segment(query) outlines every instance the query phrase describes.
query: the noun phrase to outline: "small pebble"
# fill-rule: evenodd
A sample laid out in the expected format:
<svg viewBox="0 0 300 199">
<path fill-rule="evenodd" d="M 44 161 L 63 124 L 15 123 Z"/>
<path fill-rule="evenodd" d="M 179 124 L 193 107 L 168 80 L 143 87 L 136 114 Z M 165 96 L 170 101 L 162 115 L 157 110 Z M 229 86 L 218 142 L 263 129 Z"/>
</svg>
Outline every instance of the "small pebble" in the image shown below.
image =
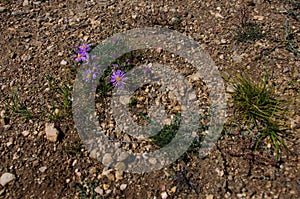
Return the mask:
<svg viewBox="0 0 300 199">
<path fill-rule="evenodd" d="M 47 167 L 45 166 L 41 167 L 40 166 L 39 170 L 42 174 L 43 173 L 47 170 Z"/>
<path fill-rule="evenodd" d="M 177 188 L 178 187 L 174 186 L 171 188 L 171 192 L 174 193 L 176 192 Z"/>
<path fill-rule="evenodd" d="M 67 61 L 63 60 L 59 63 L 62 65 L 66 65 L 67 63 Z"/>
<path fill-rule="evenodd" d="M 11 125 L 5 125 L 3 126 L 4 130 L 5 131 L 9 130 L 11 127 Z"/>
<path fill-rule="evenodd" d="M 103 184 L 103 188 L 104 190 L 108 190 L 110 186 L 109 184 Z"/>
<path fill-rule="evenodd" d="M 123 184 L 120 186 L 120 190 L 122 190 L 122 191 L 126 189 L 127 188 L 127 184 Z"/>
<path fill-rule="evenodd" d="M 167 192 L 162 192 L 161 194 L 161 198 L 164 199 L 166 199 L 168 196 Z"/>
<path fill-rule="evenodd" d="M 26 137 L 31 133 L 28 131 L 23 131 L 22 134 L 25 138 Z"/>
<path fill-rule="evenodd" d="M 23 6 L 28 6 L 29 5 L 29 1 L 28 0 L 24 0 L 23 2 Z"/>
<path fill-rule="evenodd" d="M 100 186 L 97 186 L 94 190 L 95 192 L 101 195 L 103 195 L 104 191 L 103 190 Z"/>
<path fill-rule="evenodd" d="M 6 111 L 4 110 L 3 109 L 0 113 L 0 117 L 4 119 L 5 117 Z"/>
</svg>

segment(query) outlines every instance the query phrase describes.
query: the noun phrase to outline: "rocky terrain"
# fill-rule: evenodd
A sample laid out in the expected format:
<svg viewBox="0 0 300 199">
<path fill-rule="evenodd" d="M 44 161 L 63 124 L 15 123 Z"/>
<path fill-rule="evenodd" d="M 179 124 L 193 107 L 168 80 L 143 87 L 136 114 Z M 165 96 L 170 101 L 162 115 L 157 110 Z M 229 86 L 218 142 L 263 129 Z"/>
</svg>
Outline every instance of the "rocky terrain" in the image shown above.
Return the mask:
<svg viewBox="0 0 300 199">
<path fill-rule="evenodd" d="M 300 4 L 299 0 L 199 1 L 187 0 L 183 1 L 101 0 L 48 0 L 44 1 L 32 0 L 0 0 L 0 88 L 0 198 L 165 198 L 300 198 L 300 160 L 299 156 L 300 136 L 300 52 L 299 48 L 300 34 Z M 122 165 L 117 169 L 107 167 L 94 158 L 83 144 L 79 136 L 72 117 L 72 90 L 78 67 L 71 56 L 73 47 L 85 43 L 95 45 L 117 33 L 135 28 L 157 27 L 175 30 L 192 38 L 210 55 L 221 73 L 232 80 L 236 74 L 245 73 L 258 82 L 266 72 L 277 96 L 288 101 L 285 111 L 286 119 L 283 123 L 287 128 L 282 137 L 290 150 L 281 150 L 279 160 L 275 158 L 274 150 L 269 140 L 265 139 L 257 151 L 253 152 L 255 130 L 250 132 L 234 118 L 233 105 L 228 103 L 228 118 L 221 136 L 210 154 L 200 159 L 194 152 L 190 152 L 166 168 L 148 173 L 138 174 L 123 171 Z M 144 59 L 134 61 L 134 64 L 167 63 L 187 76 L 190 75 L 189 65 L 170 53 L 157 50 L 138 52 Z M 114 122 L 110 121 L 106 111 L 109 103 L 109 96 L 98 97 L 96 105 L 104 129 L 114 128 Z M 159 146 L 150 146 L 151 142 L 138 143 L 126 134 L 113 134 L 116 138 L 131 143 L 122 147 L 127 150 L 144 150 L 148 145 L 150 150 L 154 150 Z M 137 99 L 135 110 L 143 109 L 143 103 L 153 87 L 149 87 L 136 93 Z M 191 80 L 198 96 L 205 98 L 204 82 Z M 167 113 L 174 109 L 178 111 L 176 102 L 165 97 L 165 105 L 171 104 Z M 227 91 L 233 89 L 226 83 Z M 137 113 L 137 121 L 142 120 Z"/>
</svg>

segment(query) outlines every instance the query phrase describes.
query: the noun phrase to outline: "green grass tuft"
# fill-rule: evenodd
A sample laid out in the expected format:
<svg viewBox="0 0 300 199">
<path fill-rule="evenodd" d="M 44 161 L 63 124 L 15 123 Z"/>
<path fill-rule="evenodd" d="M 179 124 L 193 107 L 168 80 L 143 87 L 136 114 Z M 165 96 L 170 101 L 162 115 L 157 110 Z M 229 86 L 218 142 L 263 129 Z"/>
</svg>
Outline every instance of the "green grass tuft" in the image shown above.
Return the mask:
<svg viewBox="0 0 300 199">
<path fill-rule="evenodd" d="M 254 122 L 257 126 L 257 122 L 270 122 L 274 117 L 278 117 L 282 114 L 282 110 L 280 107 L 280 105 L 285 102 L 283 100 L 279 100 L 275 98 L 275 94 L 273 89 L 267 85 L 268 82 L 265 76 L 261 83 L 256 83 L 248 77 L 237 76 L 237 80 L 233 84 L 235 90 L 232 94 L 233 101 L 237 111 L 241 113 L 244 121 L 249 122 Z"/>
<path fill-rule="evenodd" d="M 54 78 L 48 75 L 46 75 L 46 78 L 48 82 L 50 89 L 57 91 L 59 94 L 63 103 L 63 108 L 64 108 L 66 112 L 70 113 L 71 108 L 72 104 L 71 97 L 71 89 L 68 85 L 64 84 L 61 87 L 58 83 Z"/>
<path fill-rule="evenodd" d="M 5 101 L 6 107 L 14 113 L 19 115 L 24 119 L 28 119 L 33 118 L 33 116 L 29 109 L 27 108 L 26 104 L 22 101 L 21 100 L 17 92 L 18 91 L 13 91 L 10 96 L 4 99 Z"/>
<path fill-rule="evenodd" d="M 266 75 L 260 83 L 256 83 L 248 77 L 238 76 L 232 83 L 234 90 L 231 94 L 233 103 L 234 103 L 235 111 L 240 116 L 243 123 L 247 125 L 252 124 L 261 132 L 256 142 L 255 151 L 263 139 L 268 138 L 271 142 L 276 151 L 276 158 L 278 159 L 279 150 L 281 146 L 288 149 L 286 145 L 281 137 L 282 131 L 280 128 L 279 124 L 284 118 L 284 111 L 282 105 L 286 103 L 284 100 L 280 100 L 275 97 L 275 93 L 273 88 L 268 85 L 268 81 Z"/>
</svg>

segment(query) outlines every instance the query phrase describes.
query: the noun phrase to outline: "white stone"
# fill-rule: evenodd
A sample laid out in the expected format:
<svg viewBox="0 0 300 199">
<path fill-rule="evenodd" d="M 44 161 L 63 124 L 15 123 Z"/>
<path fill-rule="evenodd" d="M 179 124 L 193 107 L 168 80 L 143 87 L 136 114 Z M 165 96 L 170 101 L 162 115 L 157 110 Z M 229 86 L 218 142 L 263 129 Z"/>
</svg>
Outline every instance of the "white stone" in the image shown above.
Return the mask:
<svg viewBox="0 0 300 199">
<path fill-rule="evenodd" d="M 137 14 L 132 14 L 132 18 L 135 19 L 137 18 Z"/>
<path fill-rule="evenodd" d="M 0 7 L 0 12 L 3 12 L 7 9 L 5 7 Z"/>
<path fill-rule="evenodd" d="M 235 63 L 241 63 L 243 59 L 243 55 L 232 55 L 231 57 Z"/>
<path fill-rule="evenodd" d="M 166 199 L 168 196 L 167 192 L 162 192 L 161 194 L 161 198 L 164 199 Z"/>
<path fill-rule="evenodd" d="M 256 20 L 260 21 L 264 20 L 265 17 L 263 16 L 253 16 L 253 19 Z"/>
<path fill-rule="evenodd" d="M 235 89 L 233 85 L 228 85 L 226 89 L 227 92 L 230 93 L 234 93 L 235 91 Z"/>
<path fill-rule="evenodd" d="M 120 190 L 122 190 L 122 191 L 126 189 L 127 188 L 127 184 L 123 184 L 120 186 Z"/>
<path fill-rule="evenodd" d="M 196 94 L 193 92 L 189 95 L 189 100 L 193 101 L 194 100 L 198 99 L 197 98 Z"/>
<path fill-rule="evenodd" d="M 3 109 L 0 113 L 0 117 L 3 118 L 5 118 L 6 111 L 4 110 Z"/>
<path fill-rule="evenodd" d="M 224 18 L 220 13 L 216 13 L 215 16 L 216 18 L 220 18 L 223 19 Z"/>
<path fill-rule="evenodd" d="M 88 37 L 87 35 L 83 37 L 84 41 L 87 41 L 89 39 L 89 35 Z"/>
<path fill-rule="evenodd" d="M 66 65 L 67 63 L 67 61 L 63 60 L 59 63 L 62 65 Z"/>
<path fill-rule="evenodd" d="M 49 141 L 54 142 L 56 142 L 58 138 L 59 134 L 59 131 L 54 127 L 54 123 L 49 123 L 51 124 L 46 123 L 45 128 L 46 137 Z"/>
<path fill-rule="evenodd" d="M 29 1 L 28 0 L 24 0 L 23 2 L 23 6 L 28 6 L 29 5 Z"/>
<path fill-rule="evenodd" d="M 227 43 L 226 39 L 221 39 L 221 44 L 226 44 Z"/>
<path fill-rule="evenodd" d="M 12 145 L 13 144 L 13 140 L 11 139 L 10 138 L 9 142 L 6 143 L 7 148 L 8 147 Z"/>
<path fill-rule="evenodd" d="M 207 199 L 213 199 L 214 197 L 214 195 L 210 194 L 211 195 L 207 195 L 206 198 Z"/>
<path fill-rule="evenodd" d="M 102 188 L 99 186 L 97 186 L 94 190 L 95 192 L 101 195 L 103 195 L 103 193 L 104 193 Z"/>
<path fill-rule="evenodd" d="M 42 174 L 43 173 L 47 170 L 47 167 L 45 166 L 41 167 L 40 166 L 39 170 Z"/>
<path fill-rule="evenodd" d="M 16 178 L 15 175 L 14 175 L 10 173 L 6 173 L 2 174 L 2 175 L 0 179 L 0 183 L 3 187 L 4 186 L 8 183 L 12 181 Z"/>
<path fill-rule="evenodd" d="M 31 133 L 28 131 L 23 131 L 22 134 L 22 135 L 26 137 Z"/>
<path fill-rule="evenodd" d="M 222 177 L 224 175 L 224 171 L 219 169 L 220 168 L 216 168 L 215 171 L 217 172 L 218 176 Z"/>
<path fill-rule="evenodd" d="M 102 172 L 102 176 L 103 175 L 105 176 L 109 174 L 114 170 L 112 169 L 108 169 L 107 171 L 107 168 L 104 168 Z"/>
<path fill-rule="evenodd" d="M 3 126 L 4 130 L 5 131 L 9 130 L 11 127 L 11 125 L 5 125 Z"/>
<path fill-rule="evenodd" d="M 47 47 L 47 50 L 51 50 L 53 46 L 54 45 L 51 45 Z"/>
<path fill-rule="evenodd" d="M 193 81 L 197 81 L 201 79 L 201 73 L 199 72 L 197 72 L 187 77 L 189 78 Z"/>
</svg>

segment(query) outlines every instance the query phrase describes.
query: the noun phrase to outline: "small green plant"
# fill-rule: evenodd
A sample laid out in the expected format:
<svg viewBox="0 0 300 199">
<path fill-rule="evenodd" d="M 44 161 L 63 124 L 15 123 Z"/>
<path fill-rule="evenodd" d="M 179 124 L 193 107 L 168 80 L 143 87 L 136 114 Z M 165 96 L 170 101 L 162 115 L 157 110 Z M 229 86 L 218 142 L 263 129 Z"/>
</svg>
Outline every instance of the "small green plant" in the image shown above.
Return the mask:
<svg viewBox="0 0 300 199">
<path fill-rule="evenodd" d="M 60 117 L 59 112 L 58 114 L 54 112 L 56 111 L 52 111 L 56 109 L 56 107 L 53 103 L 52 108 L 53 106 L 53 110 L 49 110 L 48 108 L 47 113 L 49 113 L 49 117 L 50 121 L 58 121 Z"/>
<path fill-rule="evenodd" d="M 63 98 L 63 101 L 64 107 L 66 110 L 70 110 L 71 106 L 70 93 L 70 87 L 66 85 L 65 85 L 61 87 L 59 87 L 59 90 Z"/>
<path fill-rule="evenodd" d="M 237 76 L 237 79 L 233 82 L 234 92 L 230 94 L 232 94 L 233 101 L 236 108 L 236 111 L 242 114 L 242 118 L 244 122 L 254 122 L 255 125 L 257 125 L 257 122 L 271 122 L 274 118 L 278 117 L 282 114 L 282 110 L 279 106 L 285 101 L 276 99 L 274 91 L 271 86 L 268 86 L 268 81 L 265 75 L 264 79 L 260 83 L 256 83 L 248 77 Z"/>
<path fill-rule="evenodd" d="M 107 96 L 109 92 L 113 90 L 113 86 L 110 83 L 110 78 L 109 78 L 112 73 L 110 69 L 106 68 L 108 69 L 105 69 L 103 75 L 101 76 L 97 85 L 97 88 L 96 93 L 99 93 L 102 97 L 106 97 Z"/>
<path fill-rule="evenodd" d="M 286 40 L 285 45 L 287 50 L 291 52 L 297 57 L 300 55 L 299 50 L 297 48 L 297 42 L 295 40 L 295 34 L 290 31 L 290 26 L 288 21 L 286 18 L 285 25 Z"/>
<path fill-rule="evenodd" d="M 95 183 L 91 181 L 92 182 L 85 182 L 79 183 L 75 183 L 74 186 L 79 192 L 79 195 L 80 199 L 101 199 L 101 197 L 99 196 L 97 196 L 97 194 L 94 189 L 96 188 Z"/>
<path fill-rule="evenodd" d="M 262 31 L 261 27 L 257 24 L 253 23 L 247 23 L 240 27 L 237 32 L 235 37 L 237 41 L 241 42 L 245 42 L 250 41 L 250 42 L 262 39 L 265 35 Z"/>
<path fill-rule="evenodd" d="M 151 137 L 152 141 L 152 144 L 156 145 L 160 147 L 163 147 L 171 142 L 174 137 L 175 137 L 178 130 L 180 126 L 180 117 L 178 114 L 174 120 L 170 125 L 165 125 L 163 129 L 156 135 Z"/>
<path fill-rule="evenodd" d="M 300 21 L 299 16 L 297 13 L 297 12 L 300 8 L 300 2 L 299 0 L 293 1 L 295 0 L 289 0 L 289 3 L 290 5 L 286 7 L 290 7 L 289 8 L 287 11 L 287 16 L 291 17 L 297 21 Z"/>
<path fill-rule="evenodd" d="M 265 35 L 262 30 L 260 25 L 250 21 L 249 14 L 248 6 L 245 6 L 245 5 L 239 9 L 239 21 L 238 28 L 235 35 L 235 39 L 239 42 L 252 42 L 263 38 Z"/>
<path fill-rule="evenodd" d="M 122 81 L 127 78 L 124 78 L 126 72 L 133 68 L 132 60 L 132 53 L 125 53 L 125 54 L 115 60 L 115 62 L 111 64 L 111 67 L 107 67 L 104 71 L 102 75 L 101 74 L 100 79 L 97 85 L 97 93 L 100 93 L 103 97 L 107 96 L 108 93 L 113 90 L 113 86 L 118 86 L 116 87 L 123 88 L 126 84 Z"/>
<path fill-rule="evenodd" d="M 284 118 L 284 111 L 281 107 L 286 101 L 275 98 L 275 93 L 273 88 L 268 85 L 268 81 L 266 75 L 260 83 L 255 83 L 252 79 L 238 75 L 236 79 L 232 82 L 234 90 L 231 94 L 235 109 L 235 112 L 242 117 L 242 122 L 248 125 L 253 124 L 261 132 L 256 143 L 255 151 L 260 141 L 268 137 L 276 150 L 276 156 L 278 159 L 279 148 L 280 150 L 280 144 L 284 146 L 287 149 L 286 145 L 280 135 L 281 135 L 282 131 L 279 127 L 278 123 Z"/>
<path fill-rule="evenodd" d="M 17 92 L 18 91 L 13 91 L 11 95 L 7 98 L 5 99 L 5 103 L 9 110 L 16 114 L 21 115 L 21 117 L 25 119 L 29 119 L 33 117 L 32 113 L 29 110 L 24 102 L 20 100 L 19 96 Z M 4 97 L 4 94 L 3 95 Z"/>
<path fill-rule="evenodd" d="M 128 107 L 131 108 L 136 106 L 138 102 L 136 97 L 132 97 L 131 99 L 130 97 L 130 100 L 128 104 Z"/>
<path fill-rule="evenodd" d="M 189 147 L 187 151 L 187 153 L 191 153 L 198 157 L 199 155 L 199 149 L 201 148 L 204 138 L 205 140 L 205 135 L 201 134 L 204 132 L 209 129 L 207 125 L 199 124 L 199 125 L 196 137 L 195 138 L 191 145 Z"/>
<path fill-rule="evenodd" d="M 74 143 L 67 142 L 65 146 L 65 149 L 68 154 L 72 155 L 76 155 L 80 154 L 82 146 L 82 143 L 79 141 L 77 141 Z"/>
<path fill-rule="evenodd" d="M 58 85 L 58 84 L 53 78 L 48 75 L 46 75 L 46 78 L 48 81 L 50 89 L 56 90 L 61 95 L 63 103 L 63 106 L 66 111 L 68 111 L 72 108 L 71 107 L 72 104 L 70 94 L 71 96 L 71 88 L 68 86 L 64 84 L 63 86 Z"/>
<path fill-rule="evenodd" d="M 268 124 L 261 130 L 261 134 L 256 142 L 254 150 L 257 150 L 258 146 L 263 139 L 268 138 L 274 146 L 276 154 L 276 158 L 278 161 L 279 157 L 280 145 L 284 147 L 284 148 L 288 150 L 288 148 L 283 139 L 282 138 L 281 139 L 283 130 L 280 129 L 278 124 L 272 123 L 273 124 Z"/>
</svg>

